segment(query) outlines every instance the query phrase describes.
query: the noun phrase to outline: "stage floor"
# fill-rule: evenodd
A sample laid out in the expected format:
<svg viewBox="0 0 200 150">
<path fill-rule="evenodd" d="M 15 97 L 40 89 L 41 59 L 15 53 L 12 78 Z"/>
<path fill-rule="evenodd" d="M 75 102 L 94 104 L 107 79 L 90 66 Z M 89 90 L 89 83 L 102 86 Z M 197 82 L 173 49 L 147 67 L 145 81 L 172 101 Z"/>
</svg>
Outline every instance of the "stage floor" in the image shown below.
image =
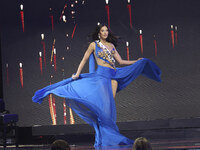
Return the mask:
<svg viewBox="0 0 200 150">
<path fill-rule="evenodd" d="M 175 150 L 189 150 L 193 149 L 200 150 L 200 118 L 191 118 L 189 119 L 171 119 L 165 120 L 143 121 L 119 123 L 118 122 L 118 126 L 122 134 L 131 139 L 135 139 L 138 137 L 146 137 L 151 143 L 153 150 L 168 150 L 166 149 Z M 27 149 L 34 150 L 50 150 L 50 144 L 54 141 L 58 139 L 62 139 L 67 141 L 70 145 L 72 150 L 95 150 L 93 146 L 94 142 L 94 130 L 88 124 L 84 124 L 78 125 L 67 125 L 47 126 L 19 127 L 19 149 L 14 146 L 9 146 L 4 150 L 29 150 Z M 117 146 L 101 147 L 95 149 L 113 150 L 132 150 L 132 144 L 127 146 Z M 3 148 L 1 145 L 0 147 L 2 150 Z"/>
<path fill-rule="evenodd" d="M 200 150 L 200 138 L 191 138 L 189 139 L 169 139 L 155 140 L 151 140 L 150 139 L 153 150 L 168 150 L 166 149 L 175 150 Z M 6 148 L 0 147 L 1 149 L 10 150 L 48 150 L 50 149 L 50 145 L 49 144 L 47 145 L 19 145 L 18 149 L 14 146 L 9 146 Z M 87 143 L 82 143 L 79 145 L 70 145 L 71 149 L 72 150 L 95 150 L 95 148 L 91 144 Z M 100 147 L 96 148 L 96 149 L 101 150 L 130 150 L 132 149 L 132 145 L 127 145 L 125 146 L 116 146 Z"/>
</svg>

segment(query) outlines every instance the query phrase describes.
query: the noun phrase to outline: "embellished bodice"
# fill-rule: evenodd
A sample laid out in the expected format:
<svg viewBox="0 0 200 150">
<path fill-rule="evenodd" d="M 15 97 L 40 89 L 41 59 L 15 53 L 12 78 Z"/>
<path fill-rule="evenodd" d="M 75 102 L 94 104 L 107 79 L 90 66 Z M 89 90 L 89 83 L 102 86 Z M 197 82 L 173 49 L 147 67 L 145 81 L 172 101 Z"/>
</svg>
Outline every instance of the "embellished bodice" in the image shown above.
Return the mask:
<svg viewBox="0 0 200 150">
<path fill-rule="evenodd" d="M 108 48 L 100 42 L 99 41 L 95 41 L 96 46 L 95 51 L 95 55 L 99 58 L 110 64 L 114 69 L 115 67 L 115 61 L 114 57 L 115 49 L 114 47 L 111 51 L 109 50 L 108 49 Z"/>
</svg>

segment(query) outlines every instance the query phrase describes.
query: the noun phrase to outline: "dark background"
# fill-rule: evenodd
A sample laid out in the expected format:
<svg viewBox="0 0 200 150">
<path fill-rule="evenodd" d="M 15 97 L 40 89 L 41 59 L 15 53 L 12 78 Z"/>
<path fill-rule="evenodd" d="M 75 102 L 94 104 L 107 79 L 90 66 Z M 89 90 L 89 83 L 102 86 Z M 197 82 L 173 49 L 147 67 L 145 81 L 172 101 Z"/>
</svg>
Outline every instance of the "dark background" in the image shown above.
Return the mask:
<svg viewBox="0 0 200 150">
<path fill-rule="evenodd" d="M 126 49 L 125 42 L 129 40 L 130 46 L 130 59 L 136 59 L 140 57 L 145 57 L 150 59 L 156 63 L 160 68 L 162 72 L 162 82 L 158 83 L 141 76 L 132 83 L 124 90 L 119 93 L 116 98 L 117 116 L 117 121 L 120 122 L 176 118 L 194 118 L 200 116 L 199 106 L 200 86 L 200 63 L 199 59 L 200 55 L 200 23 L 199 19 L 200 15 L 199 4 L 199 0 L 167 0 L 163 1 L 157 0 L 139 0 L 131 1 L 132 7 L 132 12 L 133 28 L 131 29 L 129 25 L 129 17 L 126 0 L 110 0 L 109 4 L 110 8 L 111 30 L 116 34 L 120 36 L 121 40 L 117 49 L 123 59 L 126 59 Z M 1 22 L 0 27 L 1 35 L 2 77 L 3 83 L 1 93 L 6 105 L 6 109 L 13 113 L 19 114 L 19 126 L 48 125 L 52 124 L 49 108 L 48 98 L 46 98 L 42 104 L 33 103 L 31 98 L 35 91 L 45 86 L 49 85 L 50 81 L 54 83 L 71 76 L 76 70 L 90 41 L 88 35 L 94 31 L 97 22 L 107 23 L 107 17 L 105 7 L 105 1 L 101 0 L 86 0 L 84 4 L 79 0 L 73 9 L 75 12 L 75 19 L 72 19 L 71 13 L 72 9 L 70 6 L 74 1 L 57 0 L 30 1 L 32 0 L 21 1 L 1 0 Z M 41 75 L 39 65 L 39 51 L 43 51 L 41 40 L 41 33 L 45 33 L 45 38 L 47 61 L 47 65 L 45 68 L 43 62 L 43 75 Z M 57 62 L 57 73 L 53 68 L 50 64 L 50 59 L 53 39 L 56 38 Z M 57 124 L 63 124 L 63 113 L 62 98 L 56 97 Z M 171 25 L 178 26 L 178 45 L 172 48 L 170 35 Z M 20 7 L 21 2 L 24 6 L 25 33 L 22 32 L 20 16 Z M 144 55 L 140 54 L 139 35 L 139 29 L 143 29 Z M 19 67 L 19 62 L 23 62 L 24 88 L 21 88 L 20 82 Z M 66 3 L 68 5 L 65 12 L 67 19 L 67 23 L 60 21 L 59 18 Z M 158 56 L 155 58 L 153 38 L 154 34 L 156 36 L 158 49 Z M 54 17 L 54 31 L 51 30 L 50 13 L 49 8 L 52 8 L 52 13 Z M 9 86 L 6 81 L 6 64 L 9 64 Z M 79 117 L 75 116 L 75 124 L 84 123 Z M 71 37 L 75 23 L 77 25 L 73 40 Z M 82 72 L 88 72 L 88 63 Z M 69 124 L 69 113 L 67 108 L 67 124 Z M 69 37 L 65 36 L 69 33 Z M 69 45 L 69 50 L 66 49 Z"/>
</svg>

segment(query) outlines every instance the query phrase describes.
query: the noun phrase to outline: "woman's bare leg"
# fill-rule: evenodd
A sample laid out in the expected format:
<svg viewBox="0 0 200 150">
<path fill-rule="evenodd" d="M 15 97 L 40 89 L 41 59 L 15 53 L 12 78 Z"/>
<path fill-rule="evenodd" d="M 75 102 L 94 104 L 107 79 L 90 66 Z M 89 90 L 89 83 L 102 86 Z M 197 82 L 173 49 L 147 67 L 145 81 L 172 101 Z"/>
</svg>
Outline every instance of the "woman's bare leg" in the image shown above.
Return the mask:
<svg viewBox="0 0 200 150">
<path fill-rule="evenodd" d="M 115 98 L 116 93 L 118 85 L 118 82 L 115 80 L 111 80 L 112 87 L 113 97 Z"/>
</svg>

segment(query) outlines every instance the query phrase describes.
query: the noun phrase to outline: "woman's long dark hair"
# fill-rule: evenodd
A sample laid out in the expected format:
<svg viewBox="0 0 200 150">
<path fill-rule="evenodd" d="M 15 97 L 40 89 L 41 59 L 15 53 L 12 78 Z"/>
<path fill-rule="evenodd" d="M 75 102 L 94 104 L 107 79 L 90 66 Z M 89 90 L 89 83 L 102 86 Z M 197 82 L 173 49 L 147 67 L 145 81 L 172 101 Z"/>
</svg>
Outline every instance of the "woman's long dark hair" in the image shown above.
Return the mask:
<svg viewBox="0 0 200 150">
<path fill-rule="evenodd" d="M 99 40 L 99 39 L 98 35 L 102 27 L 105 26 L 108 28 L 108 36 L 106 40 L 106 41 L 110 42 L 116 47 L 117 46 L 119 37 L 113 34 L 109 27 L 105 24 L 101 24 L 97 25 L 97 26 L 95 30 L 90 36 L 92 36 L 92 40 L 95 41 L 95 40 Z"/>
</svg>

